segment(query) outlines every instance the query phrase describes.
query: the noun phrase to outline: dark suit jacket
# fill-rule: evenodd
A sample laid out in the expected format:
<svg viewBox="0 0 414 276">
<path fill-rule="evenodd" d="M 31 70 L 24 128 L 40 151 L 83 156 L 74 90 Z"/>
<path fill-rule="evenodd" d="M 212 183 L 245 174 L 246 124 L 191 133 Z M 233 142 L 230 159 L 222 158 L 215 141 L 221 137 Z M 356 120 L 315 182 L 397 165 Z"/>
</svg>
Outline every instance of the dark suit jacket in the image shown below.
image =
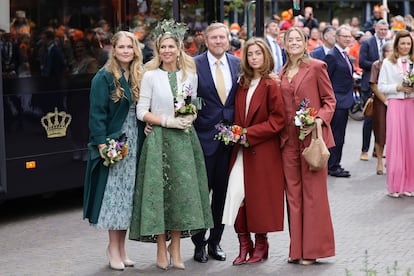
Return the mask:
<svg viewBox="0 0 414 276">
<path fill-rule="evenodd" d="M 314 49 L 310 54 L 310 56 L 316 59 L 323 60 L 325 57 L 326 56 L 325 51 L 323 46 L 319 46 L 315 48 Z"/>
<path fill-rule="evenodd" d="M 353 104 L 353 92 L 354 82 L 352 74 L 350 73 L 348 65 L 341 52 L 336 48 L 338 47 L 333 47 L 328 53 L 323 60 L 327 63 L 328 69 L 328 74 L 330 78 L 335 95 L 336 99 L 336 108 L 341 109 L 346 109 L 350 108 Z M 352 69 L 353 72 L 353 66 Z"/>
<path fill-rule="evenodd" d="M 364 91 L 369 91 L 370 89 L 370 85 L 369 83 L 372 64 L 377 60 L 379 60 L 378 48 L 375 35 L 374 37 L 373 35 L 372 37 L 366 40 L 362 41 L 360 48 L 359 57 L 359 67 L 363 69 L 363 73 L 361 83 L 361 90 Z"/>
<path fill-rule="evenodd" d="M 225 54 L 229 65 L 232 78 L 232 87 L 224 105 L 222 103 L 219 97 L 212 77 L 210 65 L 208 64 L 207 52 L 204 53 L 194 58 L 196 64 L 198 79 L 198 85 L 197 96 L 203 98 L 203 104 L 202 109 L 198 111 L 198 116 L 194 124 L 205 155 L 210 156 L 216 152 L 220 141 L 214 140 L 214 137 L 217 132 L 215 125 L 224 119 L 232 123 L 234 119 L 234 101 L 237 88 L 237 82 L 240 72 L 240 60 L 239 58 L 227 53 Z"/>
</svg>

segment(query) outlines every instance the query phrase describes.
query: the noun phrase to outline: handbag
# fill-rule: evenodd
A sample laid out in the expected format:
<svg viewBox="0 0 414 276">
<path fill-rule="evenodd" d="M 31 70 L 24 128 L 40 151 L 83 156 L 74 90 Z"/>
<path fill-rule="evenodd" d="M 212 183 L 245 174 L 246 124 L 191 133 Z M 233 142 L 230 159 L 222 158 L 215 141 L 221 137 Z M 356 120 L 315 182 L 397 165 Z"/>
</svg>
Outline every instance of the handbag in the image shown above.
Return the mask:
<svg viewBox="0 0 414 276">
<path fill-rule="evenodd" d="M 373 97 L 369 97 L 364 106 L 363 112 L 364 116 L 365 116 L 369 117 L 373 115 Z"/>
<path fill-rule="evenodd" d="M 322 132 L 322 126 L 318 123 L 316 127 L 312 131 L 312 139 L 310 145 L 303 150 L 302 155 L 307 162 L 309 166 L 310 171 L 318 171 L 322 169 L 327 166 L 327 163 L 330 156 L 330 153 L 323 139 Z"/>
</svg>

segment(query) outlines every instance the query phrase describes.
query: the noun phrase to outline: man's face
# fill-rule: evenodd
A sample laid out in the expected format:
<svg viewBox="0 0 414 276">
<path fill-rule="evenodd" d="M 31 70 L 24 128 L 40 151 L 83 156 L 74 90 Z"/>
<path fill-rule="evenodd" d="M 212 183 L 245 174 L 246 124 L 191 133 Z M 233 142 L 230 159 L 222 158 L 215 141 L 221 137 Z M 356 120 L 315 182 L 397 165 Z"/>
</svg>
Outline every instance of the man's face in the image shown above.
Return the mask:
<svg viewBox="0 0 414 276">
<path fill-rule="evenodd" d="M 387 36 L 388 30 L 388 26 L 386 25 L 380 24 L 376 24 L 375 28 L 375 32 L 378 38 L 382 40 L 383 39 Z"/>
<path fill-rule="evenodd" d="M 275 38 L 277 37 L 279 33 L 279 29 L 277 24 L 273 22 L 271 24 L 270 22 L 266 30 L 268 35 L 269 35 Z"/>
<path fill-rule="evenodd" d="M 343 49 L 347 48 L 350 44 L 353 38 L 350 30 L 342 29 L 339 35 L 336 36 L 336 43 Z"/>
<path fill-rule="evenodd" d="M 220 59 L 223 55 L 229 48 L 230 45 L 229 40 L 229 35 L 226 30 L 225 28 L 216 28 L 218 29 L 211 30 L 207 35 L 206 41 L 206 45 L 211 54 L 217 58 L 218 59 Z"/>
</svg>

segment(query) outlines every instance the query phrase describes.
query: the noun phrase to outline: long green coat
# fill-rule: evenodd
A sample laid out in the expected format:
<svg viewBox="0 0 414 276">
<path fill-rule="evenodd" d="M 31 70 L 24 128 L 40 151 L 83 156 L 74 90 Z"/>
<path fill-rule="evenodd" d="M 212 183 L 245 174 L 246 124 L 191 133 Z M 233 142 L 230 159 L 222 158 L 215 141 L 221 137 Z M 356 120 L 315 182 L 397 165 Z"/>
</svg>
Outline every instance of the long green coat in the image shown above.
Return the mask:
<svg viewBox="0 0 414 276">
<path fill-rule="evenodd" d="M 107 143 L 106 138 L 117 139 L 121 134 L 122 126 L 128 114 L 131 104 L 133 104 L 130 88 L 125 78 L 121 76 L 120 81 L 121 85 L 124 90 L 124 96 L 116 103 L 110 98 L 115 89 L 115 85 L 113 75 L 102 67 L 96 74 L 92 80 L 90 96 L 90 112 L 89 121 L 90 139 L 88 145 L 89 153 L 85 179 L 84 192 L 83 219 L 88 218 L 90 223 L 96 224 L 97 223 L 103 197 L 108 176 L 109 168 L 103 165 L 103 160 L 100 156 L 97 145 Z M 139 139 L 137 147 L 140 151 L 145 135 L 143 134 L 144 124 L 139 121 L 138 124 L 139 129 L 138 134 Z M 139 153 L 136 158 L 139 159 Z"/>
</svg>

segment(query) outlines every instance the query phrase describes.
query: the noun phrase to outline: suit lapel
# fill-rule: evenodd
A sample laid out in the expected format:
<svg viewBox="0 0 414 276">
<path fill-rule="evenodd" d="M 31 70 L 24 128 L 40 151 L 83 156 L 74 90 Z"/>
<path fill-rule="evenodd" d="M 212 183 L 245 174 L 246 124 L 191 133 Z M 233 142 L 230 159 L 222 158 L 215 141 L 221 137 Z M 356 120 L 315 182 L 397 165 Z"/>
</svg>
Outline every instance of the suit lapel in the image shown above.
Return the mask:
<svg viewBox="0 0 414 276">
<path fill-rule="evenodd" d="M 309 65 L 305 63 L 301 63 L 301 67 L 297 74 L 296 74 L 294 78 L 296 78 L 297 81 L 294 82 L 295 85 L 294 90 L 294 95 L 295 99 L 300 92 L 299 88 L 300 88 L 303 82 L 304 81 L 302 81 L 309 72 L 310 67 Z"/>
</svg>

